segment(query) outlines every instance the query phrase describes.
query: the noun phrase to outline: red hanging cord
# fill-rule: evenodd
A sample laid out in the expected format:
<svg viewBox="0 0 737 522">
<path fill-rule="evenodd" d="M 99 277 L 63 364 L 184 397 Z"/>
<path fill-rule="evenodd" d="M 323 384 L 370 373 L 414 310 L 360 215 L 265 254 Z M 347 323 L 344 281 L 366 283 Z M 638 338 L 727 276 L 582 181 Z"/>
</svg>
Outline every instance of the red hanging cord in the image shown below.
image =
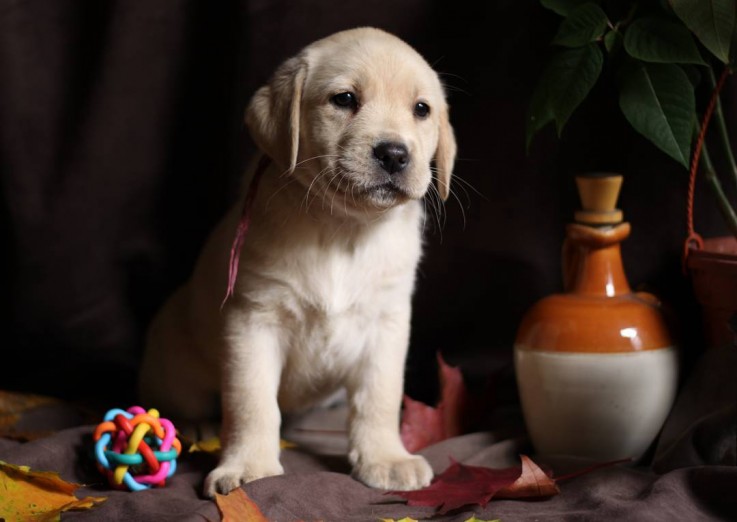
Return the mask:
<svg viewBox="0 0 737 522">
<path fill-rule="evenodd" d="M 251 216 L 251 212 L 258 188 L 260 179 L 270 162 L 270 158 L 265 155 L 261 157 L 247 192 L 242 211 L 230 252 L 228 279 L 226 294 L 221 304 L 221 311 L 229 297 L 233 295 L 238 272 L 240 253 L 247 233 L 250 225 Z"/>
<path fill-rule="evenodd" d="M 682 259 L 682 267 L 685 274 L 686 272 L 686 261 L 690 250 L 694 248 L 698 250 L 703 248 L 703 238 L 695 231 L 694 222 L 694 204 L 695 182 L 697 172 L 706 132 L 715 107 L 720 92 L 724 84 L 729 73 L 729 69 L 725 67 L 711 96 L 705 112 L 702 118 L 699 134 L 696 141 L 691 163 L 690 170 L 687 205 L 687 227 L 688 235 L 684 243 L 684 247 Z"/>
</svg>

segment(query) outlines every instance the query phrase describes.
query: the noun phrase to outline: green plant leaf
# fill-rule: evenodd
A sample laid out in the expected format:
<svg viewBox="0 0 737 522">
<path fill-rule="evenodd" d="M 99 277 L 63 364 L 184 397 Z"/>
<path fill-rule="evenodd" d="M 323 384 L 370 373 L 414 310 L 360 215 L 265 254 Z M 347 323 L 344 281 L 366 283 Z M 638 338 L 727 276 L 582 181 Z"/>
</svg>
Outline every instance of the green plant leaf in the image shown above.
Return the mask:
<svg viewBox="0 0 737 522">
<path fill-rule="evenodd" d="M 630 56 L 647 62 L 662 63 L 687 63 L 705 65 L 691 33 L 686 27 L 675 21 L 656 17 L 647 17 L 636 20 L 627 28 L 624 38 L 624 48 Z"/>
<path fill-rule="evenodd" d="M 546 8 L 551 10 L 562 16 L 568 16 L 569 13 L 578 6 L 592 0 L 541 0 L 541 5 Z"/>
<path fill-rule="evenodd" d="M 706 48 L 724 63 L 728 63 L 731 44 L 734 30 L 736 5 L 735 0 L 669 0 L 675 13 L 696 36 Z"/>
<path fill-rule="evenodd" d="M 592 43 L 583 47 L 560 50 L 552 55 L 542 74 L 532 98 L 528 114 L 527 129 L 527 149 L 535 134 L 551 121 L 555 121 L 558 135 L 560 135 L 564 126 L 574 111 L 586 97 L 597 80 L 601 72 L 603 61 L 603 53 L 596 44 Z"/>
<path fill-rule="evenodd" d="M 552 42 L 553 44 L 568 47 L 579 47 L 601 38 L 607 27 L 608 19 L 604 11 L 596 3 L 588 2 L 572 10 L 569 15 L 561 24 L 557 33 Z"/>
<path fill-rule="evenodd" d="M 621 47 L 623 39 L 622 35 L 617 29 L 607 32 L 603 39 L 605 48 L 609 54 L 615 53 Z"/>
<path fill-rule="evenodd" d="M 682 65 L 682 67 L 694 88 L 697 88 L 700 84 L 702 80 L 702 76 L 699 68 L 693 65 Z"/>
<path fill-rule="evenodd" d="M 600 75 L 603 63 L 603 55 L 597 44 L 590 44 L 584 47 L 575 49 L 567 49 L 558 54 L 552 65 L 557 74 L 559 83 L 552 88 L 553 95 L 552 102 L 552 111 L 554 115 L 558 135 L 560 135 L 564 127 L 571 115 L 588 94 Z"/>
<path fill-rule="evenodd" d="M 730 60 L 728 65 L 733 73 L 737 68 L 737 29 L 733 30 L 732 37 L 730 44 L 730 48 L 729 55 Z"/>
<path fill-rule="evenodd" d="M 653 143 L 660 149 L 688 169 L 695 108 L 694 89 L 687 75 L 679 66 L 672 64 L 656 64 L 639 62 L 622 73 L 619 99 L 620 107 L 629 123 L 641 134 Z"/>
</svg>

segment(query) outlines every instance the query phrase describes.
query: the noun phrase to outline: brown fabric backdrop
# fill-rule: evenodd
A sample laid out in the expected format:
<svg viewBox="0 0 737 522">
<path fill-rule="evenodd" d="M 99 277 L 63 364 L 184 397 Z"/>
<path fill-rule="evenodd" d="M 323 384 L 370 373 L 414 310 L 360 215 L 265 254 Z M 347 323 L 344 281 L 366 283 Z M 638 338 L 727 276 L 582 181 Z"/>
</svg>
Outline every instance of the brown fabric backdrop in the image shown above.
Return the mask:
<svg viewBox="0 0 737 522">
<path fill-rule="evenodd" d="M 633 286 L 648 285 L 671 305 L 688 358 L 698 349 L 699 321 L 688 282 L 680 273 L 679 249 L 684 236 L 685 171 L 628 130 L 611 93 L 599 86 L 559 141 L 548 128 L 534 144 L 530 157 L 524 152 L 524 122 L 527 105 L 558 20 L 534 2 L 420 1 L 365 0 L 361 2 L 246 0 L 236 2 L 130 0 L 123 2 L 56 0 L 0 0 L 0 204 L 2 387 L 96 401 L 106 406 L 130 404 L 143 331 L 166 295 L 187 276 L 206 234 L 232 200 L 237 181 L 253 147 L 242 125 L 242 112 L 250 96 L 280 62 L 311 41 L 343 28 L 372 24 L 394 32 L 416 47 L 443 74 L 449 86 L 452 117 L 459 143 L 456 190 L 460 201 L 450 199 L 439 226 L 430 220 L 426 255 L 418 282 L 407 388 L 411 395 L 432 402 L 435 392 L 435 352 L 441 349 L 451 363 L 479 353 L 486 366 L 509 371 L 511 346 L 521 314 L 538 298 L 560 289 L 559 251 L 564 227 L 578 203 L 572 175 L 589 170 L 616 170 L 626 174 L 620 205 L 634 230 L 624 247 L 625 263 Z M 704 208 L 710 196 L 699 186 L 696 223 L 704 234 L 721 233 L 719 219 Z"/>
<path fill-rule="evenodd" d="M 435 352 L 441 350 L 449 363 L 461 362 L 472 387 L 493 373 L 497 379 L 496 407 L 480 427 L 491 431 L 454 438 L 424 450 L 439 473 L 451 456 L 469 464 L 506 467 L 519 452 L 527 452 L 511 369 L 511 347 L 521 315 L 538 298 L 561 289 L 559 253 L 564 229 L 578 203 L 572 176 L 588 170 L 614 170 L 626 175 L 620 205 L 634 230 L 622 250 L 631 285 L 648 287 L 667 302 L 684 355 L 684 378 L 691 374 L 657 444 L 641 467 L 620 466 L 568 482 L 561 495 L 544 502 L 497 501 L 475 514 L 486 520 L 657 520 L 679 517 L 689 520 L 735 520 L 735 350 L 703 351 L 698 307 L 680 270 L 680 251 L 685 232 L 686 172 L 628 129 L 608 88 L 598 86 L 558 140 L 548 128 L 534 143 L 529 157 L 524 152 L 524 123 L 527 106 L 558 20 L 535 2 L 503 1 L 371 0 L 338 3 L 321 0 L 243 0 L 236 2 L 165 0 L 0 0 L 0 388 L 43 393 L 76 400 L 96 408 L 90 419 L 65 405 L 42 406 L 21 416 L 18 431 L 65 430 L 27 444 L 0 438 L 0 460 L 60 472 L 65 479 L 90 485 L 83 493 L 110 497 L 99 509 L 66 517 L 84 520 L 217 520 L 216 506 L 198 497 L 205 475 L 215 463 L 211 455 L 182 455 L 180 470 L 164 490 L 133 495 L 108 489 L 92 465 L 90 436 L 98 411 L 131 405 L 143 333 L 157 307 L 188 275 L 205 236 L 230 203 L 253 146 L 242 125 L 242 113 L 252 93 L 280 62 L 313 40 L 340 29 L 369 24 L 392 31 L 411 43 L 445 76 L 459 145 L 456 191 L 438 225 L 429 219 L 426 254 L 418 280 L 406 388 L 410 395 L 433 403 L 437 391 Z M 251 483 L 245 488 L 271 519 L 375 520 L 379 516 L 429 515 L 432 510 L 407 508 L 347 477 L 343 438 L 320 437 L 319 444 L 338 444 L 326 457 L 303 441 L 282 455 L 288 475 Z M 704 185 L 698 184 L 696 226 L 705 236 L 724 233 Z M 341 429 L 343 423 L 315 419 L 315 427 Z M 466 521 L 472 512 L 465 510 L 443 519 Z M 726 103 L 731 122 L 735 120 L 734 103 Z"/>
</svg>

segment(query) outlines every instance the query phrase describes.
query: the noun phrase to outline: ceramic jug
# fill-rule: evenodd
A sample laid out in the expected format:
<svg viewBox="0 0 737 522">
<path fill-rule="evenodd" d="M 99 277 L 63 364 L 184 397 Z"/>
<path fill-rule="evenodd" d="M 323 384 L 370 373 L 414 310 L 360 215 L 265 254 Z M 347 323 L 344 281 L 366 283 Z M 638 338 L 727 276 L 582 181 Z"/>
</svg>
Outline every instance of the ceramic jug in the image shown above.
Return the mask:
<svg viewBox="0 0 737 522">
<path fill-rule="evenodd" d="M 538 454 L 564 454 L 603 460 L 640 458 L 656 437 L 670 410 L 675 397 L 678 372 L 678 356 L 656 297 L 651 294 L 631 291 L 622 262 L 620 244 L 630 234 L 630 224 L 622 221 L 622 212 L 615 208 L 622 180 L 620 175 L 587 175 L 576 178 L 583 209 L 575 213 L 575 222 L 568 224 L 562 254 L 564 293 L 549 296 L 536 303 L 525 315 L 518 329 L 515 345 L 515 370 L 523 413 L 532 444 Z"/>
</svg>

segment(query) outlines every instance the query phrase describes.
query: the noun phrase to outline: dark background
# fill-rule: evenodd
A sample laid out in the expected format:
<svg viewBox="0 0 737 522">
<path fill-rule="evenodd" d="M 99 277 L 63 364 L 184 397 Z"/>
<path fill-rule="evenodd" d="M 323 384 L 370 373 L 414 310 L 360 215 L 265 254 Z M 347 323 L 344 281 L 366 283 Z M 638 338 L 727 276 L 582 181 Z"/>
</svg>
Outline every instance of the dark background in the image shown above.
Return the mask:
<svg viewBox="0 0 737 522">
<path fill-rule="evenodd" d="M 479 377 L 495 368 L 509 377 L 513 339 L 522 314 L 540 297 L 561 290 L 559 253 L 565 226 L 579 205 L 573 176 L 586 171 L 617 171 L 626 176 L 619 204 L 634 229 L 622 250 L 631 286 L 651 289 L 668 303 L 687 364 L 702 347 L 699 312 L 679 262 L 685 231 L 686 171 L 627 128 L 610 87 L 600 84 L 571 120 L 560 141 L 549 127 L 536 139 L 528 156 L 524 149 L 525 111 L 560 18 L 531 1 L 365 1 L 359 2 L 244 0 L 240 2 L 130 0 L 126 1 L 0 0 L 0 298 L 1 388 L 22 390 L 122 407 L 132 404 L 136 369 L 147 324 L 166 296 L 187 277 L 207 233 L 234 199 L 238 181 L 254 149 L 241 120 L 248 99 L 280 63 L 307 44 L 340 29 L 370 24 L 391 31 L 413 45 L 441 73 L 448 86 L 459 150 L 454 191 L 437 226 L 429 219 L 426 254 L 418 280 L 406 391 L 430 403 L 437 393 L 435 352 Z M 696 196 L 696 226 L 705 236 L 725 233 L 702 181 Z"/>
</svg>

